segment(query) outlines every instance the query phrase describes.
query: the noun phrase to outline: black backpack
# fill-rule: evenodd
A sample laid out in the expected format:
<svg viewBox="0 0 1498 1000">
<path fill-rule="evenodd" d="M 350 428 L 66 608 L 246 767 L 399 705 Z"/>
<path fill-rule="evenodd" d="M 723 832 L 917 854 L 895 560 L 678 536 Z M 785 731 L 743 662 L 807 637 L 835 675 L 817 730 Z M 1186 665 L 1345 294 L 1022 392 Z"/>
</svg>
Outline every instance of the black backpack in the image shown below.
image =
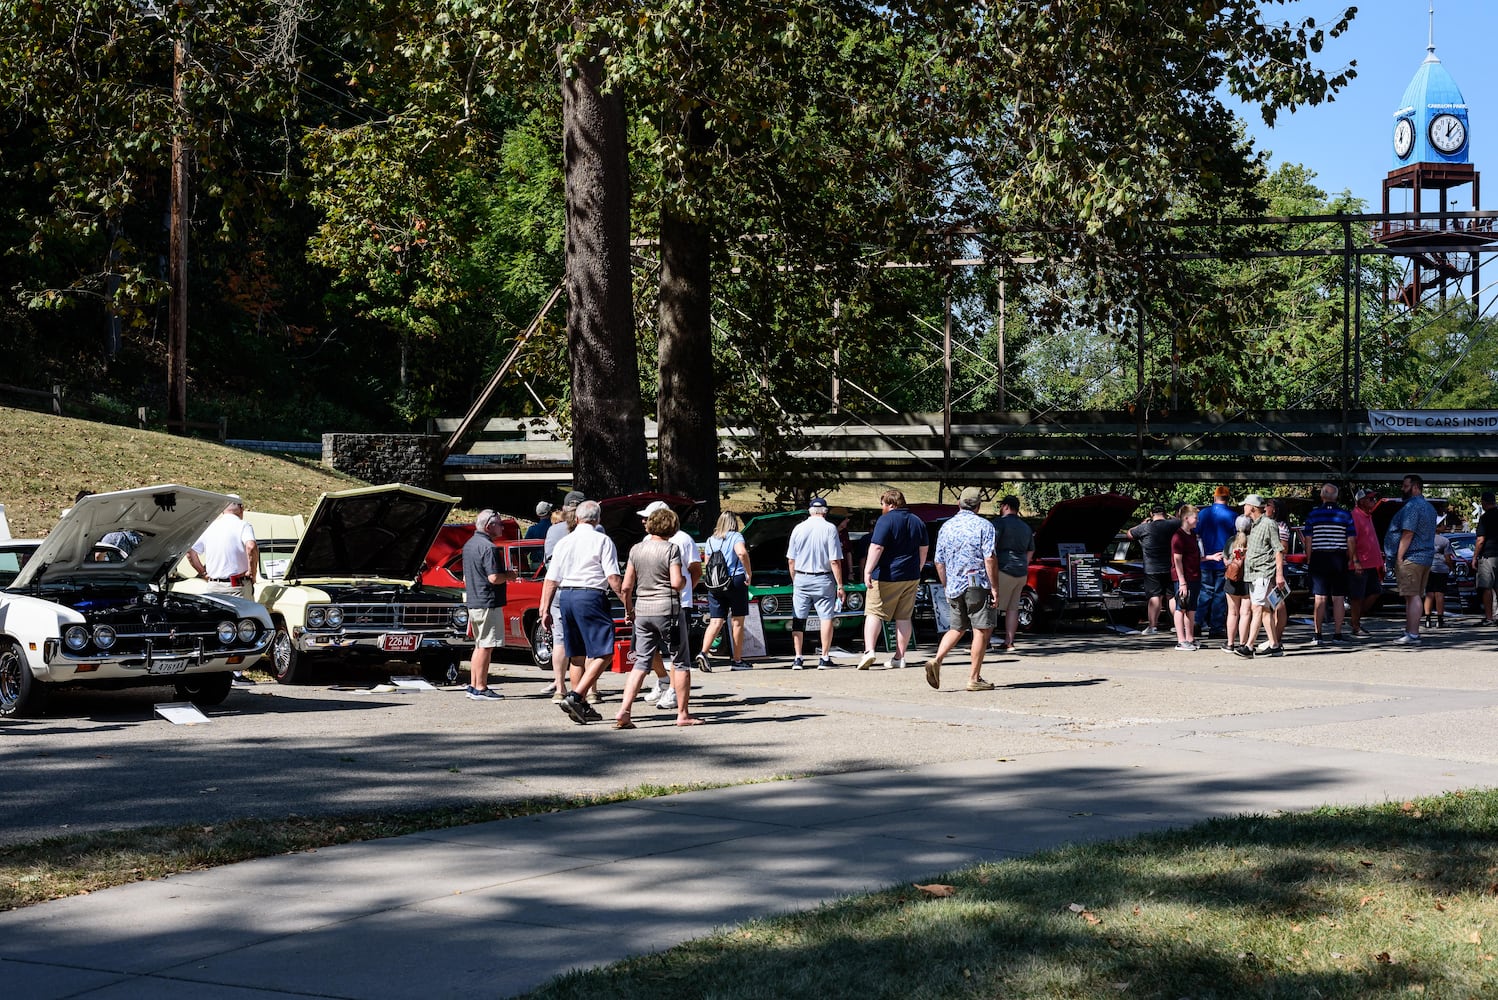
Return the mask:
<svg viewBox="0 0 1498 1000">
<path fill-rule="evenodd" d="M 732 579 L 725 553 L 726 546 L 715 549 L 710 549 L 709 554 L 704 566 L 701 578 L 701 584 L 710 592 L 719 593 L 729 588 Z"/>
</svg>

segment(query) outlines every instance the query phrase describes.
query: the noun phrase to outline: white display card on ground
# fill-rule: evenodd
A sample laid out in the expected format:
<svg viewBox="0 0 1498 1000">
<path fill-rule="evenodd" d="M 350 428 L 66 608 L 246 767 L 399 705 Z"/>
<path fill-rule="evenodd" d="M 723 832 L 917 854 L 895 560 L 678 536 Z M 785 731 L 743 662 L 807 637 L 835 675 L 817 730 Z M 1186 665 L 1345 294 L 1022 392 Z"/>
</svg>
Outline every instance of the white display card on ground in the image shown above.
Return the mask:
<svg viewBox="0 0 1498 1000">
<path fill-rule="evenodd" d="M 200 711 L 198 707 L 190 702 L 158 703 L 153 706 L 155 713 L 175 725 L 193 725 L 209 723 L 211 720 Z"/>
</svg>

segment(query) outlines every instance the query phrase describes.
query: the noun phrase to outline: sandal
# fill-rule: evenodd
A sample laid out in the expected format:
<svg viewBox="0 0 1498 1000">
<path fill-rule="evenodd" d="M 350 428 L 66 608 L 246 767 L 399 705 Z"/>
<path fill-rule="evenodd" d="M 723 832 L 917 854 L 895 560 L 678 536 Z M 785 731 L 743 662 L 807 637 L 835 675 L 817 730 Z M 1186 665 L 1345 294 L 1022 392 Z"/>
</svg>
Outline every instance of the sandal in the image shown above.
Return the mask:
<svg viewBox="0 0 1498 1000">
<path fill-rule="evenodd" d="M 613 728 L 617 730 L 625 730 L 638 728 L 627 714 L 617 717 Z"/>
<path fill-rule="evenodd" d="M 704 724 L 704 720 L 694 717 L 688 717 L 684 719 L 678 719 L 675 725 L 679 727 L 694 726 Z"/>
</svg>

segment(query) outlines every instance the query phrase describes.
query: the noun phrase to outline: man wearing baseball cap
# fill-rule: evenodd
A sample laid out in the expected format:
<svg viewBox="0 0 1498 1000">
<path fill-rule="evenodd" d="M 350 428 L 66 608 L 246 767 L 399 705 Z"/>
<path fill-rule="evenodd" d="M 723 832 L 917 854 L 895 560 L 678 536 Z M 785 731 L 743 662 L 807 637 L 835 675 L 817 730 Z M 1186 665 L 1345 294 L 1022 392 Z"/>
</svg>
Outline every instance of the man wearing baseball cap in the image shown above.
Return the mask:
<svg viewBox="0 0 1498 1000">
<path fill-rule="evenodd" d="M 1276 590 L 1285 586 L 1284 565 L 1284 547 L 1281 541 L 1278 524 L 1267 516 L 1265 502 L 1258 494 L 1249 494 L 1243 502 L 1244 511 L 1252 520 L 1245 556 L 1244 582 L 1248 584 L 1252 613 L 1248 643 L 1233 649 L 1238 656 L 1252 657 L 1254 653 L 1253 643 L 1262 621 L 1269 644 L 1265 651 L 1272 656 L 1282 656 L 1283 652 L 1277 609 L 1280 599 L 1271 596 Z"/>
<path fill-rule="evenodd" d="M 501 700 L 502 696 L 488 687 L 488 678 L 493 649 L 504 644 L 504 606 L 506 599 L 506 577 L 500 549 L 493 542 L 503 534 L 502 519 L 493 509 L 484 509 L 476 516 L 474 533 L 462 548 L 463 581 L 470 626 L 475 644 L 470 658 L 471 680 L 466 693 L 471 700 Z"/>
<path fill-rule="evenodd" d="M 544 540 L 552 525 L 550 517 L 554 507 L 549 501 L 539 501 L 535 509 L 536 523 L 527 529 L 524 537 L 528 540 L 535 539 Z"/>
<path fill-rule="evenodd" d="M 787 563 L 793 582 L 792 638 L 794 651 L 792 670 L 804 669 L 803 652 L 806 623 L 814 607 L 818 615 L 821 646 L 817 670 L 830 669 L 832 665 L 830 654 L 838 605 L 845 595 L 843 575 L 843 549 L 836 527 L 827 521 L 828 504 L 824 498 L 816 497 L 808 504 L 808 516 L 791 532 L 787 549 Z"/>
</svg>

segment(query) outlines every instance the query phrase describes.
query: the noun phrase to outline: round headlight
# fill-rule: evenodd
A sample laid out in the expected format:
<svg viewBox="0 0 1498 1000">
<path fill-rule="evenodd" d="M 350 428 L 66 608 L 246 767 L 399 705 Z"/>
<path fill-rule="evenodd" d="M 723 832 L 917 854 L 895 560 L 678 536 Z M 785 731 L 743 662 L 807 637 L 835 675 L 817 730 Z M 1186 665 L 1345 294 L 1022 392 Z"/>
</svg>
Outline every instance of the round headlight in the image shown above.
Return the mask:
<svg viewBox="0 0 1498 1000">
<path fill-rule="evenodd" d="M 115 630 L 111 627 L 106 625 L 102 625 L 95 628 L 93 638 L 96 645 L 102 650 L 106 650 L 112 647 L 116 641 L 116 635 Z"/>
<path fill-rule="evenodd" d="M 70 650 L 79 651 L 85 648 L 89 644 L 90 636 L 89 631 L 81 626 L 75 625 L 68 628 L 64 634 L 64 641 Z"/>
<path fill-rule="evenodd" d="M 326 616 L 327 625 L 331 628 L 338 628 L 343 624 L 344 614 L 342 609 L 336 606 L 332 606 L 327 609 Z"/>
<path fill-rule="evenodd" d="M 318 606 L 320 607 L 309 607 L 306 614 L 306 622 L 308 627 L 315 628 L 321 628 L 325 626 L 326 620 L 327 608 Z"/>
<path fill-rule="evenodd" d="M 219 623 L 216 627 L 216 634 L 220 643 L 225 644 L 231 643 L 234 639 L 236 630 L 234 622 L 225 620 Z"/>
<path fill-rule="evenodd" d="M 762 596 L 759 601 L 761 613 L 765 615 L 774 615 L 778 613 L 779 609 L 779 600 L 776 596 L 771 594 Z"/>
<path fill-rule="evenodd" d="M 248 643 L 254 640 L 258 633 L 259 629 L 258 623 L 251 619 L 240 619 L 237 625 L 237 636 L 239 640 L 244 643 Z"/>
<path fill-rule="evenodd" d="M 466 628 L 469 620 L 469 616 L 468 609 L 463 606 L 457 606 L 452 610 L 451 619 L 454 627 L 459 628 Z"/>
<path fill-rule="evenodd" d="M 856 612 L 863 609 L 865 600 L 865 596 L 863 592 L 851 592 L 846 594 L 845 606 L 847 610 Z"/>
</svg>

